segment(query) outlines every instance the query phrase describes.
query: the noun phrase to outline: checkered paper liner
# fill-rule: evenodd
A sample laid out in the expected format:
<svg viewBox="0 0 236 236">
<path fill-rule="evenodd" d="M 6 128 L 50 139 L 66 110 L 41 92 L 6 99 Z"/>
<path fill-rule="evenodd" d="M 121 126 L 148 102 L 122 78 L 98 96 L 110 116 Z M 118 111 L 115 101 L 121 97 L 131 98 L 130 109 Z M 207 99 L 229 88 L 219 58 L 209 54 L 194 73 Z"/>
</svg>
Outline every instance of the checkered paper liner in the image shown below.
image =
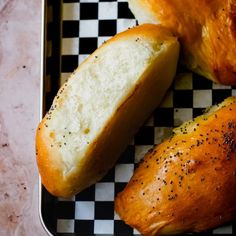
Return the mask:
<svg viewBox="0 0 236 236">
<path fill-rule="evenodd" d="M 80 193 L 71 199 L 54 198 L 43 189 L 42 204 L 42 209 L 46 226 L 53 234 L 70 236 L 75 235 L 131 235 L 140 234 L 136 231 L 123 223 L 114 211 L 114 199 L 117 193 L 121 191 L 129 180 L 132 175 L 137 163 L 154 144 L 158 144 L 172 133 L 172 129 L 185 121 L 202 114 L 204 108 L 220 102 L 225 98 L 232 95 L 236 95 L 236 90 L 234 87 L 218 85 L 186 70 L 185 68 L 179 67 L 175 81 L 169 90 L 161 105 L 154 111 L 152 116 L 147 121 L 140 129 L 115 166 L 101 181 Z M 127 1 L 121 0 L 113 0 L 108 1 L 102 0 L 63 0 L 61 7 L 56 7 L 54 1 L 48 1 L 47 12 L 47 41 L 46 88 L 46 110 L 51 104 L 52 99 L 58 88 L 82 61 L 106 40 L 118 33 L 136 25 L 136 21 L 128 8 Z M 201 234 L 236 234 L 236 223 L 232 225 L 227 225 L 220 228 L 208 231 Z M 57 12 L 61 11 L 61 17 L 62 29 L 61 48 L 55 36 L 60 34 L 60 30 L 54 22 L 58 17 Z M 52 77 L 60 78 L 59 85 L 57 81 L 53 81 Z M 57 67 L 61 69 L 57 73 L 55 70 Z"/>
</svg>

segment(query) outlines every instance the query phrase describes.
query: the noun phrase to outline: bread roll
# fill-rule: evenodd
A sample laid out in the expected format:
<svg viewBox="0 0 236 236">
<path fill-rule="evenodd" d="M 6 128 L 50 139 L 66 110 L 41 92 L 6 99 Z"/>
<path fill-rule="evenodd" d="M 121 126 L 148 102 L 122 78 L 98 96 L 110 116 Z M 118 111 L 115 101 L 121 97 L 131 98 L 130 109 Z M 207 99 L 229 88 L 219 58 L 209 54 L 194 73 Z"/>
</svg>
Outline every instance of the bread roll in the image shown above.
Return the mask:
<svg viewBox="0 0 236 236">
<path fill-rule="evenodd" d="M 174 135 L 147 153 L 124 190 L 117 197 L 115 201 L 115 210 L 126 223 L 140 231 L 144 235 L 168 235 L 189 232 L 198 232 L 213 228 L 230 221 L 236 219 L 236 112 L 236 97 L 230 97 L 217 106 L 214 106 L 205 114 L 185 123 L 174 131 Z"/>
<path fill-rule="evenodd" d="M 43 184 L 51 194 L 63 197 L 69 197 L 77 193 L 101 179 L 114 164 L 139 127 L 159 103 L 172 81 L 176 71 L 179 49 L 178 40 L 162 27 L 148 24 L 128 30 L 115 36 L 98 49 L 83 63 L 76 70 L 58 92 L 49 111 L 39 125 L 36 136 L 37 160 L 39 170 Z"/>
<path fill-rule="evenodd" d="M 178 36 L 180 40 L 182 48 L 182 61 L 192 70 L 218 83 L 229 85 L 236 85 L 236 0 L 176 0 L 129 0 L 129 6 L 139 23 L 160 23 L 171 30 L 174 34 Z"/>
</svg>

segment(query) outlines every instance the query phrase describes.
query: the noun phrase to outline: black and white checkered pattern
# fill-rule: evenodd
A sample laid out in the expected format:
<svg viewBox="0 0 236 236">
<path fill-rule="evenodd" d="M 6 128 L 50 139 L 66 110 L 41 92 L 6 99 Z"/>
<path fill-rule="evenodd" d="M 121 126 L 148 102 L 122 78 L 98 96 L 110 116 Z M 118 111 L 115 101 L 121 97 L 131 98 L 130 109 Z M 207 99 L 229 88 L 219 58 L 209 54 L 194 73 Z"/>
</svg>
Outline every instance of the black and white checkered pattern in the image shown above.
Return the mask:
<svg viewBox="0 0 236 236">
<path fill-rule="evenodd" d="M 226 86 L 217 85 L 207 80 L 180 67 L 177 78 L 167 94 L 160 107 L 155 110 L 153 114 L 135 136 L 132 143 L 128 147 L 119 160 L 117 164 L 100 182 L 84 191 L 71 199 L 59 199 L 53 198 L 53 203 L 49 210 L 44 206 L 45 215 L 49 214 L 52 219 L 50 225 L 50 229 L 59 235 L 102 235 L 106 234 L 113 235 L 130 235 L 139 233 L 122 222 L 114 211 L 114 198 L 118 192 L 122 190 L 131 177 L 136 164 L 153 145 L 159 143 L 172 133 L 172 128 L 179 125 L 185 121 L 202 114 L 203 109 L 216 103 L 220 102 L 225 98 L 232 95 L 236 95 L 236 89 Z M 60 83 L 62 84 L 72 71 L 92 52 L 105 41 L 115 34 L 135 25 L 136 22 L 128 8 L 128 3 L 124 0 L 64 0 L 62 10 L 62 38 Z M 209 231 L 206 234 L 231 234 L 236 233 L 236 224 Z M 53 22 L 48 23 L 49 41 L 53 31 Z M 47 103 L 48 108 L 52 96 L 50 92 L 45 95 L 48 96 Z M 49 57 L 47 68 L 51 66 L 50 62 L 52 55 L 48 55 Z M 48 76 L 53 72 L 48 70 Z M 45 202 L 48 202 L 48 194 Z M 48 43 L 53 47 L 52 43 Z M 48 88 L 53 87 L 52 84 Z"/>
</svg>

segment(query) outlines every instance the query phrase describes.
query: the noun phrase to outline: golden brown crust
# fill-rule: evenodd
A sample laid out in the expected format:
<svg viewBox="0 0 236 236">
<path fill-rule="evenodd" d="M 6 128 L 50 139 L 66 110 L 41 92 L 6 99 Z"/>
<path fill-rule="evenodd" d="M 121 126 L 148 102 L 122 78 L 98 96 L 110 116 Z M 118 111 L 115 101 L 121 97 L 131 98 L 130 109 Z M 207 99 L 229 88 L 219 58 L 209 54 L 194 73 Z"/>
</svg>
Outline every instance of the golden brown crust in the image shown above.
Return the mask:
<svg viewBox="0 0 236 236">
<path fill-rule="evenodd" d="M 213 228 L 231 220 L 236 219 L 236 116 L 236 97 L 225 100 L 223 107 L 209 115 L 199 117 L 192 123 L 187 123 L 180 127 L 176 134 L 162 143 L 146 154 L 144 160 L 135 171 L 133 176 L 128 184 L 122 192 L 118 194 L 115 203 L 115 207 L 117 212 L 126 223 L 138 229 L 143 235 L 170 234 L 174 234 L 186 232 L 197 232 Z"/>
<path fill-rule="evenodd" d="M 60 155 L 57 151 L 57 149 L 52 147 L 51 145 L 53 145 L 50 139 L 49 140 L 45 134 L 46 132 L 47 134 L 46 123 L 46 118 L 44 118 L 39 125 L 37 130 L 36 137 L 36 151 L 37 163 L 41 178 L 42 183 L 46 186 L 48 191 L 52 193 L 54 195 L 60 195 L 61 189 L 63 189 L 67 186 L 69 186 L 68 184 L 63 181 L 63 176 L 61 170 L 63 168 L 63 164 L 60 160 Z M 68 197 L 71 195 L 69 194 L 66 196 L 64 197 Z M 50 154 L 53 152 L 53 155 Z"/>
<path fill-rule="evenodd" d="M 211 1 L 207 0 L 181 0 L 130 0 L 130 3 L 138 7 L 140 12 L 135 15 L 138 19 L 140 13 L 150 15 L 150 17 L 170 29 L 174 34 L 178 36 L 182 45 L 183 62 L 190 68 L 196 72 L 201 74 L 212 80 L 223 84 L 232 85 L 236 85 L 236 4 L 236 0 L 215 0 Z"/>
<path fill-rule="evenodd" d="M 104 176 L 107 171 L 111 168 L 138 128 L 152 111 L 160 102 L 165 92 L 171 83 L 175 73 L 179 50 L 179 46 L 176 38 L 172 36 L 167 30 L 160 26 L 150 25 L 143 25 L 117 35 L 108 41 L 95 52 L 97 56 L 100 49 L 116 41 L 120 40 L 126 44 L 128 39 L 133 43 L 137 37 L 143 38 L 143 43 L 153 41 L 153 45 L 159 45 L 159 39 L 166 47 L 160 55 L 153 56 L 153 60 L 139 79 L 138 86 L 131 89 L 130 94 L 123 100 L 118 108 L 106 122 L 95 139 L 91 141 L 82 158 L 78 161 L 77 156 L 72 156 L 73 160 L 72 162 L 73 166 L 68 168 L 66 161 L 63 160 L 62 148 L 54 145 L 54 139 L 56 135 L 62 135 L 53 130 L 48 126 L 48 122 L 53 123 L 54 109 L 59 109 L 60 103 L 69 96 L 67 91 L 69 86 L 65 85 L 59 90 L 60 98 L 56 99 L 58 107 L 54 104 L 49 112 L 43 119 L 39 125 L 36 136 L 37 162 L 43 185 L 46 187 L 49 192 L 56 196 L 65 197 L 70 197 L 96 182 Z M 92 62 L 88 59 L 95 56 L 92 54 L 76 71 L 75 73 L 80 70 L 81 66 Z M 167 57 L 169 64 L 165 63 Z M 60 122 L 58 126 L 64 126 Z M 157 99 L 153 99 L 154 95 Z M 67 147 L 71 144 L 67 143 Z M 156 97 L 157 92 L 159 97 Z M 66 121 L 62 119 L 61 122 Z"/>
</svg>

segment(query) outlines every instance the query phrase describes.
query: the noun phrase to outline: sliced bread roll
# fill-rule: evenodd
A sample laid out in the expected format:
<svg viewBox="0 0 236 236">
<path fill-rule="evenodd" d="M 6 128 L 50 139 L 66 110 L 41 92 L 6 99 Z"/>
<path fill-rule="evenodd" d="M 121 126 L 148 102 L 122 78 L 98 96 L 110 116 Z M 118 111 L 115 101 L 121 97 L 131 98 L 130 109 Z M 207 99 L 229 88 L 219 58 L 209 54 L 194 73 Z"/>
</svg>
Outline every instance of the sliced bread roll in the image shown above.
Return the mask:
<svg viewBox="0 0 236 236">
<path fill-rule="evenodd" d="M 51 194 L 63 197 L 69 197 L 77 193 L 101 179 L 114 164 L 140 126 L 160 102 L 171 83 L 175 74 L 179 51 L 179 45 L 177 39 L 161 26 L 147 24 L 129 30 L 117 35 L 105 43 L 83 62 L 61 88 L 54 100 L 50 110 L 39 125 L 36 136 L 37 162 L 43 184 Z"/>
<path fill-rule="evenodd" d="M 205 114 L 196 118 L 192 121 L 187 122 L 174 130 L 174 135 L 148 152 L 143 160 L 135 171 L 133 176 L 128 184 L 122 192 L 118 194 L 115 203 L 115 209 L 120 216 L 126 223 L 140 231 L 141 235 L 170 235 L 188 232 L 198 232 L 213 228 L 236 219 L 236 117 L 235 113 L 236 109 L 236 97 L 230 97 L 218 105 L 214 106 Z"/>
</svg>

